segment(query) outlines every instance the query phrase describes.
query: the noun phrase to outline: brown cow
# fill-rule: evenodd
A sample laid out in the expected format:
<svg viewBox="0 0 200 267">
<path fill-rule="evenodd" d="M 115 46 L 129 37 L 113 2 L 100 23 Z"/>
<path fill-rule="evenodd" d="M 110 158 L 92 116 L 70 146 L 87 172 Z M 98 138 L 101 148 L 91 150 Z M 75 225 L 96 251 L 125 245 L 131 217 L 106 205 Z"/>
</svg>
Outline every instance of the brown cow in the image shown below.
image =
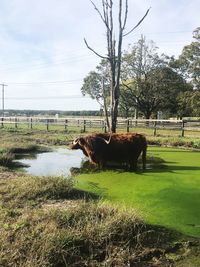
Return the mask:
<svg viewBox="0 0 200 267">
<path fill-rule="evenodd" d="M 137 170 L 137 161 L 142 151 L 142 157 L 143 169 L 145 169 L 146 163 L 146 154 L 147 144 L 146 139 L 144 135 L 135 133 L 112 134 L 108 134 L 98 133 L 100 134 L 95 134 L 84 137 L 81 137 L 75 140 L 71 146 L 71 149 L 81 149 L 86 156 L 88 157 L 91 162 L 100 165 L 104 166 L 108 162 L 120 162 L 120 163 L 124 162 L 132 169 Z"/>
</svg>

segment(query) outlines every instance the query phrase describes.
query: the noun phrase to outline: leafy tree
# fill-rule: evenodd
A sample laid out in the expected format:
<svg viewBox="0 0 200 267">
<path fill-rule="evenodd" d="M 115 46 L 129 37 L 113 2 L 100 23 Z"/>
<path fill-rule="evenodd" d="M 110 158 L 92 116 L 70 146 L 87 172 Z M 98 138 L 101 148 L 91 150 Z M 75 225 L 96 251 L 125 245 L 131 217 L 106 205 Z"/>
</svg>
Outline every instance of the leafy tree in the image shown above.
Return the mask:
<svg viewBox="0 0 200 267">
<path fill-rule="evenodd" d="M 196 90 L 192 91 L 187 91 L 179 94 L 178 99 L 178 113 L 180 117 L 180 118 L 185 117 L 189 117 L 193 116 L 196 117 L 200 117 L 200 92 L 199 90 Z"/>
<path fill-rule="evenodd" d="M 125 90 L 121 90 L 122 94 L 121 100 L 122 98 L 121 104 L 123 104 L 123 99 L 129 99 L 130 105 L 136 109 L 136 118 L 137 116 L 137 112 L 140 111 L 143 113 L 146 118 L 149 118 L 156 108 L 157 104 L 155 96 L 157 93 L 152 85 L 152 80 L 150 83 L 150 77 L 149 73 L 153 74 L 153 70 L 160 67 L 164 66 L 164 61 L 157 53 L 157 48 L 153 41 L 147 43 L 144 36 L 141 36 L 137 43 L 132 46 L 129 46 L 128 50 L 124 52 L 123 57 L 122 71 L 123 83 L 123 87 L 128 88 Z M 122 97 L 125 93 L 126 97 Z"/>
<path fill-rule="evenodd" d="M 108 65 L 106 61 L 102 60 L 100 64 L 96 67 L 96 71 L 92 71 L 84 78 L 84 82 L 81 91 L 83 95 L 90 95 L 92 99 L 95 99 L 100 105 L 100 106 L 104 111 L 105 116 L 106 118 L 108 129 L 110 129 L 109 114 L 108 107 L 110 103 L 110 92 L 109 87 L 110 81 L 108 71 Z"/>
<path fill-rule="evenodd" d="M 126 117 L 134 114 L 136 110 L 144 115 L 148 119 L 154 115 L 159 110 L 165 111 L 165 113 L 170 114 L 177 115 L 178 110 L 177 101 L 177 97 L 180 92 L 184 92 L 191 89 L 190 87 L 183 77 L 168 66 L 168 58 L 163 55 L 159 56 L 157 52 L 157 48 L 152 41 L 147 43 L 143 35 L 140 40 L 134 45 L 129 47 L 129 50 L 124 52 L 122 58 L 122 82 L 120 85 L 120 90 L 119 109 L 121 114 Z M 87 77 L 84 79 L 84 83 L 82 89 L 82 94 L 89 94 L 92 98 L 97 100 L 104 109 L 106 114 L 107 107 L 110 102 L 110 89 L 109 91 L 110 79 L 107 61 L 103 60 L 97 67 L 95 71 L 89 73 Z M 102 83 L 102 77 L 104 77 L 104 83 Z"/>
<path fill-rule="evenodd" d="M 81 89 L 82 94 L 85 95 L 90 95 L 92 99 L 94 99 L 99 103 L 102 108 L 103 106 L 103 99 L 102 82 L 102 76 L 98 72 L 92 71 L 84 78 L 84 81 L 83 85 Z"/>
<path fill-rule="evenodd" d="M 194 89 L 200 89 L 200 27 L 198 27 L 198 28 L 194 30 L 193 35 L 194 41 L 190 44 L 184 47 L 181 54 L 177 60 L 173 58 L 172 58 L 171 62 L 171 66 L 175 68 L 177 71 L 185 76 L 185 78 L 191 81 L 194 87 Z"/>
<path fill-rule="evenodd" d="M 168 65 L 168 58 L 164 55 L 159 56 L 157 52 L 157 48 L 153 42 L 146 42 L 145 38 L 142 36 L 140 40 L 127 51 L 124 52 L 122 68 L 123 86 L 126 90 L 121 89 L 121 100 L 120 105 L 124 106 L 126 101 L 126 105 L 130 105 L 130 107 L 135 107 L 138 111 L 142 112 L 147 119 L 148 119 L 159 110 L 162 110 L 173 115 L 177 113 L 177 102 L 176 98 L 180 92 L 189 90 L 188 85 L 181 75 L 172 70 Z M 128 106 L 126 108 L 128 111 Z"/>
<path fill-rule="evenodd" d="M 168 67 L 164 67 L 155 69 L 149 71 L 140 82 L 139 87 L 135 85 L 135 82 L 124 84 L 128 89 L 130 95 L 125 97 L 131 102 L 131 105 L 137 108 L 137 110 L 143 113 L 146 119 L 148 119 L 159 110 L 165 111 L 165 113 L 170 114 L 177 114 L 178 110 L 177 102 L 177 98 L 180 92 L 183 92 L 189 89 L 189 86 L 181 76 Z"/>
<path fill-rule="evenodd" d="M 131 116 L 135 116 L 136 109 L 135 106 L 137 105 L 134 105 L 132 97 L 130 93 L 129 87 L 127 87 L 122 84 L 121 83 L 121 87 L 120 92 L 121 90 L 119 105 L 119 109 L 120 115 L 126 118 L 130 117 Z M 133 82 L 132 81 L 132 86 L 134 86 Z M 130 82 L 129 83 L 130 85 Z"/>
<path fill-rule="evenodd" d="M 191 87 L 181 75 L 175 72 L 175 71 L 168 67 L 165 67 L 155 70 L 151 78 L 152 82 L 156 88 L 155 92 L 156 91 L 159 97 L 157 97 L 158 102 L 160 101 L 160 105 L 159 102 L 158 105 L 159 109 L 160 109 L 166 112 L 165 113 L 173 115 L 177 115 L 178 110 L 177 103 L 177 98 L 180 93 L 192 89 Z"/>
</svg>

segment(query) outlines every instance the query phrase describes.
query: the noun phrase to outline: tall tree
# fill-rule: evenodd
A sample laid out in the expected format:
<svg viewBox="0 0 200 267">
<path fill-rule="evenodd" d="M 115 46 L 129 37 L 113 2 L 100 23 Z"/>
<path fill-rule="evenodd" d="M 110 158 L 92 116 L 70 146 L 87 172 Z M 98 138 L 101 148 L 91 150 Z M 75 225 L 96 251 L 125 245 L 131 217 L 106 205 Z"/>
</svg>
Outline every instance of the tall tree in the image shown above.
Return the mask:
<svg viewBox="0 0 200 267">
<path fill-rule="evenodd" d="M 171 62 L 171 66 L 175 68 L 177 71 L 185 76 L 185 78 L 191 81 L 194 87 L 194 89 L 196 89 L 200 90 L 200 26 L 193 31 L 193 35 L 194 41 L 190 44 L 184 47 L 181 54 L 178 59 L 176 59 L 172 58 Z"/>
<path fill-rule="evenodd" d="M 188 90 L 187 84 L 183 78 L 169 67 L 167 57 L 163 55 L 159 56 L 157 52 L 157 48 L 153 42 L 146 42 L 145 38 L 142 36 L 140 40 L 127 51 L 124 53 L 122 68 L 123 86 L 127 88 L 126 90 L 122 90 L 121 92 L 126 94 L 126 96 L 136 109 L 144 114 L 145 118 L 148 119 L 159 110 L 162 110 L 169 113 L 177 114 L 177 106 L 176 97 L 178 96 L 179 92 Z M 129 98 L 127 95 L 129 92 Z"/>
<path fill-rule="evenodd" d="M 92 99 L 94 99 L 99 103 L 101 108 L 104 110 L 104 114 L 106 118 L 107 127 L 110 131 L 109 112 L 108 107 L 110 103 L 110 98 L 109 89 L 110 81 L 108 71 L 108 65 L 106 61 L 102 60 L 98 66 L 97 66 L 95 71 L 92 71 L 84 78 L 84 82 L 81 91 L 83 95 L 90 95 Z"/>
<path fill-rule="evenodd" d="M 138 111 L 143 113 L 146 118 L 149 118 L 158 106 L 157 100 L 159 97 L 159 91 L 153 86 L 151 78 L 153 74 L 153 70 L 163 67 L 165 64 L 164 59 L 160 57 L 157 52 L 157 48 L 153 41 L 147 42 L 144 36 L 142 35 L 138 42 L 131 46 L 130 45 L 128 50 L 124 52 L 123 58 L 122 71 L 123 86 L 122 87 L 122 95 L 121 99 L 123 104 L 123 94 L 125 94 L 131 105 L 135 107 L 136 111 L 136 118 Z"/>
<path fill-rule="evenodd" d="M 181 118 L 185 116 L 189 117 L 193 116 L 196 117 L 200 117 L 200 92 L 199 90 L 196 90 L 192 91 L 187 91 L 179 94 L 178 99 L 178 114 L 180 117 Z"/>
<path fill-rule="evenodd" d="M 116 132 L 116 127 L 117 121 L 119 100 L 120 94 L 120 84 L 121 68 L 121 64 L 122 48 L 123 38 L 128 35 L 136 29 L 142 22 L 149 12 L 149 8 L 140 21 L 129 31 L 125 32 L 126 22 L 127 24 L 128 8 L 128 0 L 118 0 L 118 18 L 117 16 L 118 23 L 117 27 L 114 23 L 115 19 L 113 10 L 114 0 L 101 0 L 102 11 L 92 0 L 91 2 L 101 19 L 104 24 L 106 29 L 107 47 L 107 56 L 102 56 L 91 47 L 90 47 L 85 39 L 84 40 L 87 47 L 94 53 L 101 58 L 105 59 L 109 62 L 110 70 L 110 101 L 111 127 L 110 132 Z M 115 36 L 119 36 L 116 40 Z"/>
</svg>

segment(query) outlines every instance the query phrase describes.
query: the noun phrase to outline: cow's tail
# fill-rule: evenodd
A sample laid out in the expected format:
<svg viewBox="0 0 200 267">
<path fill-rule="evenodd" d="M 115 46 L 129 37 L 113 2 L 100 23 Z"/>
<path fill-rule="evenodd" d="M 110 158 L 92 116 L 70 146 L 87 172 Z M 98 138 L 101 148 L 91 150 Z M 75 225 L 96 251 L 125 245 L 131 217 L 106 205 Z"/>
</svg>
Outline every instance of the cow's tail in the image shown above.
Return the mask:
<svg viewBox="0 0 200 267">
<path fill-rule="evenodd" d="M 142 153 L 142 158 L 143 170 L 147 169 L 146 168 L 146 157 L 147 149 L 147 145 L 145 145 L 143 150 Z"/>
</svg>

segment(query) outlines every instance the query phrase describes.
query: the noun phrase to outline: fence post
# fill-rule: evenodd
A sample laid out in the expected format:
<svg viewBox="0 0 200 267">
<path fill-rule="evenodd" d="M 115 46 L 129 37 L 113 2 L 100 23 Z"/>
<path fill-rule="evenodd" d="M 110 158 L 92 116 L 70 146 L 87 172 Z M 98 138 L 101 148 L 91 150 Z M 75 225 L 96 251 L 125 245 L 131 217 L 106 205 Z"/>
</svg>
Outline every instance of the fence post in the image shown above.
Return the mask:
<svg viewBox="0 0 200 267">
<path fill-rule="evenodd" d="M 67 126 L 68 120 L 66 118 L 65 123 L 65 132 L 67 130 Z"/>
<path fill-rule="evenodd" d="M 127 133 L 129 133 L 129 130 L 130 122 L 128 118 L 126 123 Z"/>
<path fill-rule="evenodd" d="M 104 124 L 105 126 L 104 120 L 101 120 L 102 132 L 104 129 Z"/>
<path fill-rule="evenodd" d="M 182 137 L 184 137 L 184 133 L 185 121 L 183 119 L 182 121 L 181 134 Z"/>
<path fill-rule="evenodd" d="M 107 133 L 107 124 L 105 120 L 104 123 L 104 133 Z"/>
<path fill-rule="evenodd" d="M 48 118 L 46 122 L 47 130 L 48 132 L 49 130 L 49 120 Z"/>
<path fill-rule="evenodd" d="M 33 119 L 31 117 L 30 119 L 30 127 L 32 130 L 33 126 L 32 128 L 33 123 Z"/>
<path fill-rule="evenodd" d="M 17 117 L 15 117 L 15 128 L 17 128 L 18 127 L 17 122 Z"/>
<path fill-rule="evenodd" d="M 4 118 L 2 116 L 1 121 L 1 127 L 4 128 L 4 122 L 3 124 Z"/>
<path fill-rule="evenodd" d="M 154 131 L 153 135 L 156 136 L 156 132 L 157 128 L 156 129 L 157 123 L 157 121 L 155 121 L 154 124 Z"/>
<path fill-rule="evenodd" d="M 85 134 L 86 130 L 86 120 L 83 120 L 83 131 Z"/>
</svg>

